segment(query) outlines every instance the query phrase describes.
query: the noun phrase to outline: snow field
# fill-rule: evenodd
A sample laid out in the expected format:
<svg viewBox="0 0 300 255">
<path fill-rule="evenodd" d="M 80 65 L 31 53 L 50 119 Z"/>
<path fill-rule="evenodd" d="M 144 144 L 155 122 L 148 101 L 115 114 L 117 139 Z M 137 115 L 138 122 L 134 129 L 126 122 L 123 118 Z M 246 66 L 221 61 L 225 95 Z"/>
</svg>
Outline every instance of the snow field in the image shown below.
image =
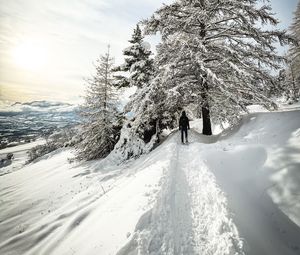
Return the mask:
<svg viewBox="0 0 300 255">
<path fill-rule="evenodd" d="M 191 130 L 189 134 L 190 145 L 181 145 L 179 133 L 172 134 L 164 143 L 149 154 L 122 165 L 115 165 L 112 157 L 102 160 L 78 164 L 69 164 L 67 159 L 73 156 L 72 151 L 63 149 L 49 154 L 38 161 L 13 172 L 0 176 L 0 254 L 10 255 L 53 254 L 73 254 L 164 255 L 229 254 L 266 255 L 298 255 L 300 251 L 300 209 L 300 111 L 296 109 L 288 109 L 284 112 L 266 113 L 255 113 L 244 117 L 240 125 L 211 137 L 205 137 Z"/>
</svg>

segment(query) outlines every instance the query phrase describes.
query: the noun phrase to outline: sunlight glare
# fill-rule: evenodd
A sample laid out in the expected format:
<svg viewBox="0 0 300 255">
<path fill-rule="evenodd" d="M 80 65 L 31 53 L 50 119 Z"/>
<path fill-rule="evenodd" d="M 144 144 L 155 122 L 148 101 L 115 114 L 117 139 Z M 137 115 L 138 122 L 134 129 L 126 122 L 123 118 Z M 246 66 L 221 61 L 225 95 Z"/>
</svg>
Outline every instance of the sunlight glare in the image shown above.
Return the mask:
<svg viewBox="0 0 300 255">
<path fill-rule="evenodd" d="M 43 47 L 41 43 L 28 41 L 20 44 L 15 48 L 13 50 L 13 58 L 16 64 L 20 67 L 24 69 L 33 71 L 40 70 L 45 64 L 47 59 L 46 52 L 45 48 Z"/>
</svg>

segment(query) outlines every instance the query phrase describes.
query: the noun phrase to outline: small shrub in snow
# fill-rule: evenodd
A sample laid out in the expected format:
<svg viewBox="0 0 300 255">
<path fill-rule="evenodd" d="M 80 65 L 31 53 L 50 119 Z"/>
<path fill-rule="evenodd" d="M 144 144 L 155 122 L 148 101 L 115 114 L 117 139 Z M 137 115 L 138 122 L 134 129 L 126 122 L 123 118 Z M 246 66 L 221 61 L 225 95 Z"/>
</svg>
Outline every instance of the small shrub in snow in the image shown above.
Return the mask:
<svg viewBox="0 0 300 255">
<path fill-rule="evenodd" d="M 14 157 L 13 153 L 8 153 L 6 156 L 7 161 L 8 160 L 12 160 Z"/>
<path fill-rule="evenodd" d="M 27 163 L 30 163 L 38 158 L 47 154 L 58 149 L 59 147 L 58 145 L 52 142 L 46 142 L 46 144 L 40 145 L 38 145 L 34 147 L 29 151 L 28 152 L 28 158 Z"/>
<path fill-rule="evenodd" d="M 28 152 L 28 158 L 27 163 L 29 163 L 42 156 L 43 156 L 60 148 L 73 146 L 77 143 L 79 138 L 78 137 L 75 132 L 76 132 L 76 128 L 67 128 L 69 129 L 64 129 L 60 131 L 57 131 L 46 137 L 46 143 L 41 145 L 38 145 L 34 147 L 30 150 Z"/>
</svg>

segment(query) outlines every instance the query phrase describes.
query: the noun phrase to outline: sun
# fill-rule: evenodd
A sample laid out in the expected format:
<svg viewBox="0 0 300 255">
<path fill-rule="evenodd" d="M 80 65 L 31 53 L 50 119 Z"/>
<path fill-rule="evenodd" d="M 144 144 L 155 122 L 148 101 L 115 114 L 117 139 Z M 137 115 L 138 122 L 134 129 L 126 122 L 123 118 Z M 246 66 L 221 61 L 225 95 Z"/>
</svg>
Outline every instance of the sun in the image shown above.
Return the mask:
<svg viewBox="0 0 300 255">
<path fill-rule="evenodd" d="M 21 43 L 14 48 L 12 52 L 13 58 L 15 63 L 20 67 L 27 70 L 35 71 L 39 70 L 46 64 L 47 56 L 45 47 L 40 43 L 32 41 L 27 41 Z"/>
</svg>

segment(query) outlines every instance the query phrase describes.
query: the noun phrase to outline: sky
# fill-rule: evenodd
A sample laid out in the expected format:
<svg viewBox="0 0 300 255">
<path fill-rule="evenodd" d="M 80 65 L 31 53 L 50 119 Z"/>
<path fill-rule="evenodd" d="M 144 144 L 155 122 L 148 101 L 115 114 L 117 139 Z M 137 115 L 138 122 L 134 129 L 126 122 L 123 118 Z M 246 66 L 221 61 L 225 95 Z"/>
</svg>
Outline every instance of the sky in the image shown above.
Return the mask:
<svg viewBox="0 0 300 255">
<path fill-rule="evenodd" d="M 138 22 L 150 16 L 164 3 L 169 3 L 173 0 L 47 0 L 0 0 L 0 103 L 6 101 L 19 101 L 46 100 L 72 102 L 78 102 L 83 95 L 86 84 L 83 79 L 92 76 L 94 68 L 93 63 L 99 55 L 105 53 L 108 43 L 117 65 L 123 62 L 122 53 L 123 49 L 129 46 L 128 41 L 131 37 L 134 28 Z M 298 0 L 271 0 L 271 5 L 276 16 L 281 22 L 279 27 L 285 29 L 290 25 Z M 153 50 L 158 42 L 158 37 L 146 37 Z"/>
</svg>

